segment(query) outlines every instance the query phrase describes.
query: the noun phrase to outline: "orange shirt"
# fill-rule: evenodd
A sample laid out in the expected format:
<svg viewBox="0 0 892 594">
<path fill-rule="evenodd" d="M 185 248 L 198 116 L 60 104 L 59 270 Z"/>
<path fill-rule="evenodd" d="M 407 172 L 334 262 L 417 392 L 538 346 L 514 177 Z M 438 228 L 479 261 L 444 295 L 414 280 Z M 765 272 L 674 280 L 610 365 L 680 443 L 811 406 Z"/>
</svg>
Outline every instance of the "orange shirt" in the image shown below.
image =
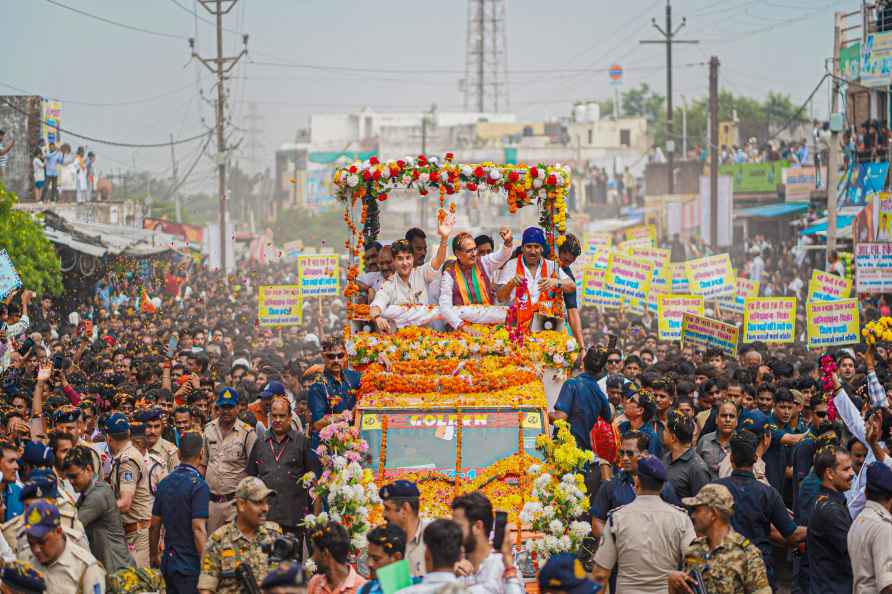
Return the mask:
<svg viewBox="0 0 892 594">
<path fill-rule="evenodd" d="M 356 594 L 361 587 L 368 581 L 358 574 L 351 565 L 350 572 L 344 582 L 337 589 L 331 589 L 324 574 L 317 574 L 310 579 L 307 589 L 307 594 Z"/>
</svg>

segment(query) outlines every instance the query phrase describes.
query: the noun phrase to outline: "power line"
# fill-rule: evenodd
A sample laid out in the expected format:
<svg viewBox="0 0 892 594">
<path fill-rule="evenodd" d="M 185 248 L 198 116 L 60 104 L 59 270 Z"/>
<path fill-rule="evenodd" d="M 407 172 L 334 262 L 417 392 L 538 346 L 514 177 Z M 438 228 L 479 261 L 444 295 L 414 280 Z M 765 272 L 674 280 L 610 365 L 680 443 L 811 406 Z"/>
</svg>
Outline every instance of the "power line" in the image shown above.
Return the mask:
<svg viewBox="0 0 892 594">
<path fill-rule="evenodd" d="M 79 101 L 70 100 L 47 94 L 48 95 L 27 90 L 1 81 L 0 85 L 27 95 L 36 95 L 43 96 L 72 105 L 95 107 L 110 107 L 135 105 L 148 103 L 163 98 L 175 95 L 183 91 L 192 87 L 193 83 L 156 95 L 146 98 L 127 101 L 107 103 L 102 103 Z"/>
<path fill-rule="evenodd" d="M 142 144 L 132 143 L 126 143 L 90 137 L 56 125 L 46 121 L 42 121 L 42 124 L 80 139 L 104 145 L 129 148 L 169 148 L 171 144 L 176 145 L 188 143 L 205 137 L 211 135 L 210 131 L 187 138 L 174 141 L 175 142 L 151 143 Z M 12 109 L 26 116 L 32 115 L 17 106 L 6 98 L 0 96 L 0 99 Z"/>
<path fill-rule="evenodd" d="M 185 6 L 177 0 L 170 0 L 173 4 L 199 21 L 212 26 L 216 26 L 214 22 L 199 15 L 196 11 Z M 223 31 L 229 33 L 239 35 L 243 34 L 240 31 L 231 29 L 223 26 Z"/>
<path fill-rule="evenodd" d="M 166 38 L 181 39 L 187 39 L 184 36 L 170 33 L 146 29 L 120 22 L 97 15 L 81 10 L 54 0 L 45 0 L 50 4 L 68 10 L 86 17 L 129 30 Z"/>
</svg>

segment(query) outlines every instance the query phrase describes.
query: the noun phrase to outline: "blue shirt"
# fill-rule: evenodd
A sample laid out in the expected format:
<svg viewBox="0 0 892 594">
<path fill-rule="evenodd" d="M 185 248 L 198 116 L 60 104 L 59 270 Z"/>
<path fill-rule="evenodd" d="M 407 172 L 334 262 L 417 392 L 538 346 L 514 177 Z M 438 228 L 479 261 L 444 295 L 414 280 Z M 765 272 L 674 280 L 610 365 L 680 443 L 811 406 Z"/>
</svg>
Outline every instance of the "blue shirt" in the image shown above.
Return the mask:
<svg viewBox="0 0 892 594">
<path fill-rule="evenodd" d="M 20 499 L 21 487 L 15 483 L 8 483 L 3 491 L 3 498 L 5 505 L 4 523 L 24 513 L 24 506 Z"/>
<path fill-rule="evenodd" d="M 181 464 L 159 483 L 151 515 L 160 517 L 165 530 L 164 547 L 161 563 L 161 568 L 164 573 L 176 573 L 189 576 L 199 575 L 201 558 L 195 547 L 191 523 L 193 519 L 207 519 L 209 515 L 209 487 L 197 469 L 187 464 Z"/>
<path fill-rule="evenodd" d="M 796 525 L 788 512 L 780 495 L 776 489 L 755 479 L 751 471 L 734 470 L 731 476 L 714 481 L 729 489 L 734 500 L 734 512 L 731 523 L 734 530 L 747 538 L 761 550 L 770 583 L 774 583 L 773 551 L 769 537 L 771 525 L 775 527 L 784 538 L 789 537 L 796 529 Z"/>
<path fill-rule="evenodd" d="M 766 467 L 766 477 L 768 482 L 783 495 L 786 480 L 785 473 L 786 467 L 791 464 L 792 448 L 781 444 L 782 436 L 795 432 L 788 424 L 783 424 L 772 414 L 769 420 L 771 427 L 771 444 L 763 457 Z"/>
<path fill-rule="evenodd" d="M 651 425 L 651 423 L 645 423 L 638 431 L 647 435 L 649 439 L 648 452 L 652 455 L 661 459 L 664 453 L 660 435 L 655 430 Z M 624 421 L 618 425 L 620 437 L 632 429 L 631 422 L 629 421 Z"/>
<path fill-rule="evenodd" d="M 571 433 L 575 437 L 579 449 L 592 451 L 590 435 L 591 430 L 600 417 L 609 423 L 611 419 L 611 413 L 608 400 L 599 387 L 595 378 L 585 372 L 565 382 L 562 387 L 555 405 L 555 410 L 566 414 Z"/>
<path fill-rule="evenodd" d="M 357 372 L 346 368 L 342 373 L 341 380 L 336 379 L 326 371 L 308 388 L 308 406 L 311 413 L 311 417 L 314 424 L 328 415 L 340 413 L 354 408 L 356 403 L 356 393 L 359 387 L 361 375 Z M 311 433 L 311 448 L 315 450 L 319 443 L 319 433 L 314 429 Z"/>
<path fill-rule="evenodd" d="M 58 168 L 63 162 L 64 157 L 59 150 L 48 153 L 45 162 L 45 172 L 47 176 L 58 176 Z"/>
<path fill-rule="evenodd" d="M 625 471 L 619 471 L 609 481 L 601 486 L 590 507 L 590 515 L 605 522 L 609 512 L 617 507 L 631 503 L 636 499 L 633 476 Z M 670 482 L 666 481 L 660 493 L 661 499 L 667 503 L 681 507 L 681 503 Z"/>
<path fill-rule="evenodd" d="M 566 310 L 573 309 L 578 309 L 577 293 L 575 291 L 571 293 L 562 292 L 563 297 Z M 563 272 L 576 284 L 576 280 L 569 266 L 562 267 Z"/>
</svg>

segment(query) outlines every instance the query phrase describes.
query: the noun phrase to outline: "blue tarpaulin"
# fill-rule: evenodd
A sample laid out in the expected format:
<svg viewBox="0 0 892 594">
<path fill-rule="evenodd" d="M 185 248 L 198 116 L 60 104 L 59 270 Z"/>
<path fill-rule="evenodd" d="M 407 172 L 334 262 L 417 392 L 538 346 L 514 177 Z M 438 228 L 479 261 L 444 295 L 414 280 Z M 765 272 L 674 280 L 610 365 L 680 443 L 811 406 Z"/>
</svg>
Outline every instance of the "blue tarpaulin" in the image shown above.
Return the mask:
<svg viewBox="0 0 892 594">
<path fill-rule="evenodd" d="M 734 216 L 745 218 L 774 218 L 799 214 L 808 210 L 809 203 L 776 203 L 767 205 L 749 208 L 738 211 Z"/>
<path fill-rule="evenodd" d="M 827 227 L 827 220 L 823 219 L 799 232 L 802 235 L 826 235 Z M 850 227 L 855 216 L 840 215 L 837 218 L 836 230 L 839 231 Z"/>
</svg>

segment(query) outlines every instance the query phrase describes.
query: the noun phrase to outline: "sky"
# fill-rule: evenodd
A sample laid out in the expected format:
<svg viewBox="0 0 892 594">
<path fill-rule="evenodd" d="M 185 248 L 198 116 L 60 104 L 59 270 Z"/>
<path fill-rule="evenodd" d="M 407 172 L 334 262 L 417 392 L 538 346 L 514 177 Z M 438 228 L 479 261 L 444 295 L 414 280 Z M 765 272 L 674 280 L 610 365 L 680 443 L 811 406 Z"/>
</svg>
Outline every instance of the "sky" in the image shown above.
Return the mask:
<svg viewBox="0 0 892 594">
<path fill-rule="evenodd" d="M 352 111 L 366 105 L 378 111 L 419 111 L 435 104 L 443 111 L 461 111 L 463 98 L 457 82 L 464 76 L 467 0 L 239 0 L 225 19 L 224 45 L 228 56 L 242 51 L 242 32 L 249 35 L 248 54 L 234 70 L 229 87 L 235 142 L 243 137 L 240 160 L 256 169 L 273 166 L 274 150 L 308 125 L 310 114 Z M 154 144 L 201 134 L 213 121 L 213 112 L 199 95 L 215 96 L 212 77 L 190 58 L 188 38 L 195 37 L 198 54 L 211 55 L 216 47 L 214 23 L 196 0 L 3 0 L 6 59 L 0 73 L 0 94 L 36 94 L 63 101 L 62 126 L 82 135 L 126 144 Z M 666 0 L 506 0 L 510 110 L 526 121 L 569 115 L 574 100 L 608 98 L 613 92 L 606 69 L 615 62 L 625 67 L 624 88 L 646 82 L 662 94 L 666 88 L 665 47 L 639 44 L 639 40 L 660 38 L 650 19 L 663 23 Z M 769 91 L 783 92 L 800 105 L 820 81 L 832 51 L 833 12 L 857 10 L 860 0 L 674 0 L 673 20 L 688 19 L 677 38 L 701 40 L 697 45 L 675 46 L 674 102 L 706 96 L 709 56 L 720 57 L 720 86 L 735 93 L 763 99 Z M 126 148 L 87 142 L 99 157 L 100 171 L 148 170 L 160 176 L 170 175 L 170 148 Z M 200 156 L 202 141 L 175 147 L 180 173 L 197 164 L 184 192 L 213 188 L 213 162 Z M 249 103 L 255 103 L 260 146 L 249 164 Z M 826 117 L 830 86 L 825 83 L 814 98 L 814 116 Z"/>
</svg>

